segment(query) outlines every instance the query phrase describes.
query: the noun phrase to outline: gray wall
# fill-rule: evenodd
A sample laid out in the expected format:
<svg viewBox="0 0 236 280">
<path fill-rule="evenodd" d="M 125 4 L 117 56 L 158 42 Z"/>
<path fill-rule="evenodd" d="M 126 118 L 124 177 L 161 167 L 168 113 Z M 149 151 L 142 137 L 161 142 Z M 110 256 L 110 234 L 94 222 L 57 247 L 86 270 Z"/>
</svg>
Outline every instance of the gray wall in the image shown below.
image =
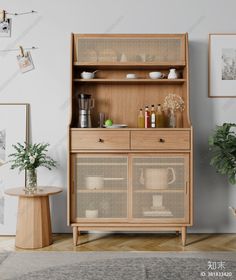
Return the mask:
<svg viewBox="0 0 236 280">
<path fill-rule="evenodd" d="M 50 152 L 60 163 L 60 169 L 50 172 L 44 169 L 39 169 L 39 183 L 64 186 L 65 190 L 63 194 L 54 198 L 52 203 L 54 232 L 64 232 L 69 230 L 66 225 L 66 138 L 69 108 L 70 72 L 69 68 L 70 48 L 70 33 L 177 33 L 188 32 L 190 43 L 191 109 L 191 117 L 195 132 L 194 140 L 195 144 L 195 188 L 194 195 L 195 219 L 194 226 L 190 231 L 199 232 L 236 232 L 236 220 L 227 209 L 229 205 L 236 205 L 236 187 L 227 184 L 226 179 L 216 174 L 214 170 L 209 166 L 209 159 L 207 139 L 215 125 L 227 121 L 236 122 L 235 108 L 236 104 L 235 99 L 207 99 L 208 82 L 207 67 L 208 33 L 219 32 L 235 32 L 236 20 L 235 13 L 236 5 L 235 1 L 203 0 L 194 1 L 184 0 L 121 0 L 117 1 L 105 0 L 83 0 L 59 1 L 1 0 L 1 8 L 15 12 L 25 11 L 35 9 L 40 13 L 27 16 L 20 16 L 13 19 L 13 30 L 12 37 L 8 39 L 0 39 L 0 48 L 14 48 L 18 45 L 30 46 L 34 45 L 40 48 L 32 52 L 36 70 L 22 75 L 18 71 L 14 53 L 0 53 L 1 72 L 0 79 L 0 102 L 27 102 L 31 104 L 31 130 L 33 142 L 46 141 L 52 143 Z"/>
</svg>

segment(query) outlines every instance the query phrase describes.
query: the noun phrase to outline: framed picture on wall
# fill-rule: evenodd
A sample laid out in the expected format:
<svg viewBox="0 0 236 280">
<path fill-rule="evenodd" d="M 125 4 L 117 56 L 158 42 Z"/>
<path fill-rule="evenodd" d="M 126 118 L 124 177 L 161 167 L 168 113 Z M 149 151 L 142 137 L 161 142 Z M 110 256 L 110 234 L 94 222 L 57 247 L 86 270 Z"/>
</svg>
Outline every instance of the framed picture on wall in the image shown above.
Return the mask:
<svg viewBox="0 0 236 280">
<path fill-rule="evenodd" d="M 6 103 L 2 104 L 0 102 L 0 171 L 0 235 L 15 234 L 16 226 L 17 203 L 17 198 L 11 197 L 4 194 L 4 191 L 9 188 L 25 186 L 25 173 L 23 172 L 19 173 L 18 170 L 11 170 L 8 155 L 14 152 L 12 145 L 18 142 L 22 143 L 24 142 L 28 142 L 28 124 L 29 104 L 10 104 Z"/>
<path fill-rule="evenodd" d="M 11 19 L 6 19 L 2 21 L 0 21 L 0 37 L 10 37 L 11 35 L 11 28 L 12 24 L 11 23 Z"/>
<path fill-rule="evenodd" d="M 236 97 L 236 34 L 209 34 L 209 97 L 218 97 L 225 98 Z"/>
</svg>

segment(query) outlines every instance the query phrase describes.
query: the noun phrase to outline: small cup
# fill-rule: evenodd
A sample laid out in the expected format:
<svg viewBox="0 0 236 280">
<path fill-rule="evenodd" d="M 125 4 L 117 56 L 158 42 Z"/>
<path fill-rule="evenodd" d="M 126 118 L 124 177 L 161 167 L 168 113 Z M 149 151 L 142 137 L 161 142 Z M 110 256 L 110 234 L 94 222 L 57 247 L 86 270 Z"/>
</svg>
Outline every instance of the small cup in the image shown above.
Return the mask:
<svg viewBox="0 0 236 280">
<path fill-rule="evenodd" d="M 84 79 L 93 79 L 94 77 L 94 72 L 85 72 L 85 71 L 81 73 L 81 78 Z"/>
<path fill-rule="evenodd" d="M 133 73 L 130 73 L 126 75 L 126 78 L 129 79 L 136 79 L 137 77 L 137 75 Z"/>
<path fill-rule="evenodd" d="M 153 79 L 159 79 L 164 78 L 165 75 L 161 72 L 150 72 L 149 75 L 150 78 Z"/>
</svg>

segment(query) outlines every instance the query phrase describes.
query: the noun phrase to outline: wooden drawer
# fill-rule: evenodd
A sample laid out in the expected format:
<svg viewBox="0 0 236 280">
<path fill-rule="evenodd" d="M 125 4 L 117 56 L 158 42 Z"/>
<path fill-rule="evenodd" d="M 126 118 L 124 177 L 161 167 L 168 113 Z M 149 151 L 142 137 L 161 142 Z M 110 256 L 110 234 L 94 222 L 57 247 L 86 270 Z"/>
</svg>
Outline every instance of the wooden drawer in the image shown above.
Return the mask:
<svg viewBox="0 0 236 280">
<path fill-rule="evenodd" d="M 131 149 L 174 149 L 178 150 L 181 149 L 190 149 L 190 132 L 188 131 L 166 131 L 162 130 L 164 131 L 132 131 L 131 134 Z"/>
<path fill-rule="evenodd" d="M 130 136 L 129 131 L 93 131 L 89 130 L 91 131 L 71 131 L 71 149 L 73 150 L 90 149 L 88 150 L 113 149 L 129 149 L 130 147 Z"/>
</svg>

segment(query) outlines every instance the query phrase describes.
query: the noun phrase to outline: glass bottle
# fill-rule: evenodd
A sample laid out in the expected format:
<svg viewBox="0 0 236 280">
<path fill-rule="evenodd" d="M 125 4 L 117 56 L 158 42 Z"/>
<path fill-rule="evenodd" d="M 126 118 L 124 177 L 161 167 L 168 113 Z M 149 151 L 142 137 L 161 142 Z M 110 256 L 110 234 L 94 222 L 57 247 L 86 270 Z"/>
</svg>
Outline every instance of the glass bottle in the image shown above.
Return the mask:
<svg viewBox="0 0 236 280">
<path fill-rule="evenodd" d="M 155 106 L 153 105 L 151 105 L 151 128 L 155 128 L 156 126 L 156 115 Z"/>
<path fill-rule="evenodd" d="M 173 109 L 170 109 L 169 112 L 169 116 L 168 121 L 169 119 L 168 127 L 171 128 L 175 128 L 176 126 L 176 124 L 175 113 Z"/>
<path fill-rule="evenodd" d="M 145 117 L 144 115 L 145 119 L 145 128 L 150 128 L 150 114 L 149 107 L 147 106 L 145 106 Z"/>
<path fill-rule="evenodd" d="M 138 128 L 144 128 L 145 127 L 145 123 L 143 111 L 142 109 L 139 110 L 138 119 Z"/>
<path fill-rule="evenodd" d="M 157 128 L 161 128 L 165 127 L 165 117 L 162 110 L 161 105 L 162 104 L 158 104 L 157 106 L 156 119 L 156 126 Z"/>
</svg>

